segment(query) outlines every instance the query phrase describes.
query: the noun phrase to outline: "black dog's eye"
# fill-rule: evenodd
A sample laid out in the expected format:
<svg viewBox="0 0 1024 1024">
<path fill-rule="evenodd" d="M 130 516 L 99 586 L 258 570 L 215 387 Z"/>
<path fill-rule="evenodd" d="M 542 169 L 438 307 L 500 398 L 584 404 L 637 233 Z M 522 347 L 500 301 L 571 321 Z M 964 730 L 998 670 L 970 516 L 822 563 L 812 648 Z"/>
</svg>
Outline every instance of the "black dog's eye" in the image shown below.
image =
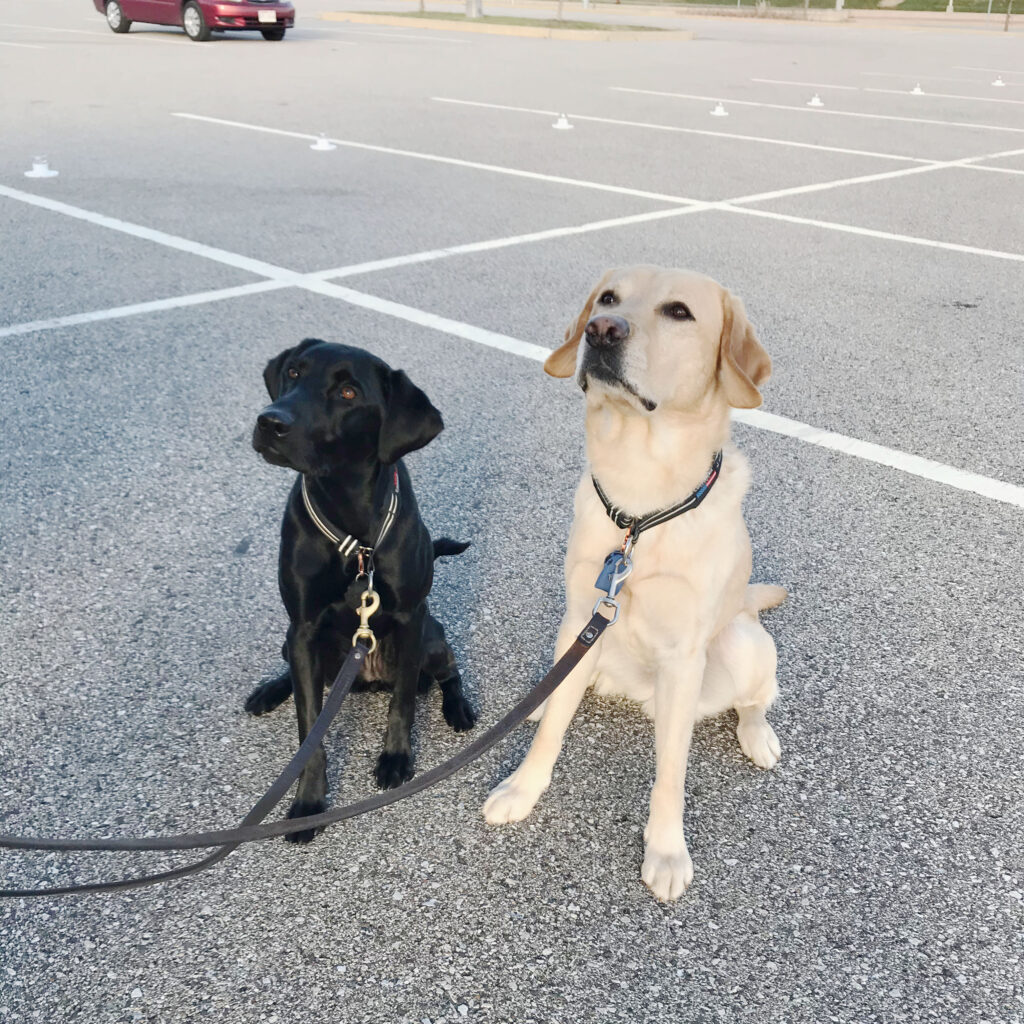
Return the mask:
<svg viewBox="0 0 1024 1024">
<path fill-rule="evenodd" d="M 676 301 L 664 304 L 661 309 L 661 314 L 678 321 L 694 320 L 694 318 L 690 310 L 684 303 Z"/>
<path fill-rule="evenodd" d="M 598 300 L 599 304 L 607 306 L 616 304 L 618 300 L 614 292 L 609 290 L 602 293 Z"/>
<path fill-rule="evenodd" d="M 351 400 L 357 397 L 358 391 L 350 385 L 343 385 L 339 390 L 340 395 L 347 400 Z"/>
<path fill-rule="evenodd" d="M 298 379 L 300 375 L 298 370 L 294 367 L 290 367 L 287 371 L 287 376 L 291 379 Z"/>
</svg>

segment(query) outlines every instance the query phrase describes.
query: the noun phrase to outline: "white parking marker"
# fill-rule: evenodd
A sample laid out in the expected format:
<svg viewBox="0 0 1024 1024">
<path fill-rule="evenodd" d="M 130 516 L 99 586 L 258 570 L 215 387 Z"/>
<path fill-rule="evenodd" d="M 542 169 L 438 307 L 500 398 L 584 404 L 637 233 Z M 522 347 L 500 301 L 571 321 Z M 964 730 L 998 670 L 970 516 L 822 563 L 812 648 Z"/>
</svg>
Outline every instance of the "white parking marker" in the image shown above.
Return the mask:
<svg viewBox="0 0 1024 1024">
<path fill-rule="evenodd" d="M 38 50 L 43 50 L 47 48 L 37 45 L 16 43 L 14 42 L 0 41 L 0 46 L 4 46 L 16 48 L 24 48 Z"/>
<path fill-rule="evenodd" d="M 762 108 L 806 112 L 812 111 L 816 116 L 825 116 L 829 115 L 910 123 L 936 125 L 947 127 L 958 127 L 1016 133 L 1024 133 L 1024 127 L 1014 127 L 984 123 L 960 122 L 853 111 L 836 110 L 831 108 L 817 109 L 808 107 L 743 100 L 729 99 L 729 104 Z M 716 97 L 702 95 L 610 86 L 611 91 L 635 94 L 703 101 L 715 101 Z"/>
<path fill-rule="evenodd" d="M 46 157 L 35 157 L 33 163 L 32 168 L 24 173 L 24 176 L 28 178 L 35 178 L 46 179 L 58 176 L 59 172 L 50 168 Z"/>
</svg>

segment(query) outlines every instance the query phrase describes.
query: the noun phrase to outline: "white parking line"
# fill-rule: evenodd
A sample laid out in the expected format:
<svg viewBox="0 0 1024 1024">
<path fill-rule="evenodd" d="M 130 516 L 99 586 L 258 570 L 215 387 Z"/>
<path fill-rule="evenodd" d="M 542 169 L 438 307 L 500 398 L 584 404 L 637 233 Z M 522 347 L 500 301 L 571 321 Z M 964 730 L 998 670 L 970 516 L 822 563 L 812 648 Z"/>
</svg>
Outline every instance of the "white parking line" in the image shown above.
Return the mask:
<svg viewBox="0 0 1024 1024">
<path fill-rule="evenodd" d="M 725 200 L 725 205 L 757 202 L 827 190 L 834 188 L 892 179 L 923 173 L 960 167 L 971 169 L 980 162 L 1024 154 L 1023 148 L 946 161 L 935 162 L 922 166 L 918 166 L 807 185 L 787 188 Z"/>
<path fill-rule="evenodd" d="M 1010 99 L 998 97 L 988 97 L 924 92 L 924 98 L 936 98 L 1007 104 L 1024 105 L 1024 100 L 1018 99 Z M 901 90 L 874 88 L 865 87 L 865 92 L 901 95 L 913 95 L 910 90 Z"/>
<path fill-rule="evenodd" d="M 1009 71 L 1001 69 L 988 68 L 984 67 L 964 66 L 952 66 L 957 70 L 967 70 L 989 72 L 999 74 L 1020 75 L 1024 74 L 1024 71 L 1018 70 Z"/>
<path fill-rule="evenodd" d="M 723 201 L 730 204 L 754 202 L 880 180 L 884 180 L 921 172 L 959 167 L 972 168 L 981 161 L 1020 155 L 1024 150 L 1018 149 L 953 160 L 934 160 L 849 150 L 840 150 L 830 147 L 796 143 L 811 148 L 891 159 L 919 165 L 890 172 L 883 172 L 781 189 L 769 192 L 733 198 Z M 546 116 L 557 116 L 551 111 L 440 97 L 431 97 L 436 101 L 461 105 Z M 593 121 L 667 130 L 690 131 L 689 129 L 677 129 L 672 126 L 651 125 L 638 122 L 623 122 L 606 118 L 575 114 L 566 114 L 572 119 L 579 121 Z M 700 131 L 696 133 L 753 141 L 779 142 L 783 144 L 793 144 L 783 141 L 731 135 L 724 133 Z"/>
<path fill-rule="evenodd" d="M 787 214 L 756 207 L 737 206 L 724 203 L 715 208 L 737 213 L 817 227 L 840 232 L 946 250 L 964 254 L 976 255 L 1017 262 L 1024 262 L 1024 253 L 1018 253 L 977 247 L 955 243 L 933 240 L 890 232 Z"/>
<path fill-rule="evenodd" d="M 967 169 L 995 172 L 1020 175 L 1024 174 L 1024 169 L 982 165 L 969 166 Z"/>
<path fill-rule="evenodd" d="M 815 107 L 788 105 L 733 99 L 724 99 L 720 96 L 711 96 L 611 86 L 612 91 L 636 94 L 712 102 L 723 102 L 731 106 L 747 106 L 772 109 L 795 111 L 817 115 L 830 115 L 920 124 L 937 125 L 947 127 L 958 127 L 1016 133 L 1024 133 L 1024 127 L 1015 127 L 982 123 L 960 122 L 852 111 L 837 110 L 829 107 Z"/>
<path fill-rule="evenodd" d="M 0 185 L 0 195 L 31 205 L 162 245 L 221 263 L 263 277 L 282 279 L 282 274 L 289 279 L 300 279 L 302 275 L 264 262 L 157 230 L 107 216 L 31 193 Z"/>
<path fill-rule="evenodd" d="M 366 151 L 406 157 L 518 177 L 666 202 L 685 204 L 698 204 L 699 200 L 681 196 L 635 189 L 585 180 L 529 171 L 434 154 L 358 142 L 330 137 L 328 141 L 340 146 Z M 213 124 L 304 140 L 316 141 L 320 136 L 247 123 L 180 112 L 172 112 L 172 116 Z"/>
<path fill-rule="evenodd" d="M 226 299 L 245 296 L 290 287 L 289 283 L 267 280 L 244 285 L 140 303 L 24 323 L 0 328 L 0 338 L 10 337 L 70 326 L 124 318 L 148 313 L 209 303 Z"/>
<path fill-rule="evenodd" d="M 78 208 L 0 186 L 0 195 L 163 245 L 232 266 L 258 266 L 273 280 L 262 284 L 284 287 L 294 286 L 444 333 L 539 362 L 544 361 L 551 352 L 547 348 L 408 306 L 260 261 Z M 1003 481 L 966 472 L 944 464 L 818 428 L 798 421 L 757 410 L 736 413 L 737 421 L 876 463 L 997 501 L 1024 508 L 1024 488 Z M 759 210 L 735 207 L 736 211 L 754 215 L 800 220 Z"/>
<path fill-rule="evenodd" d="M 557 116 L 563 112 L 570 120 L 639 128 L 775 145 L 833 153 L 924 164 L 936 162 L 931 160 L 889 153 L 823 145 L 776 138 L 725 132 L 619 119 L 575 113 L 545 110 L 446 97 L 433 96 L 432 100 L 443 103 L 545 116 Z"/>
<path fill-rule="evenodd" d="M 859 73 L 864 76 L 877 77 L 903 78 L 917 82 L 930 81 L 951 81 L 960 83 L 987 86 L 991 85 L 990 81 L 975 79 L 966 79 L 959 77 L 921 74 L 863 71 Z M 1005 86 L 1024 86 L 1022 82 L 1005 82 Z"/>
<path fill-rule="evenodd" d="M 353 35 L 378 37 L 387 39 L 391 41 L 411 40 L 455 44 L 466 44 L 469 40 L 437 37 L 414 34 L 401 30 L 394 32 L 367 31 L 355 29 L 335 29 L 317 28 L 312 31 L 333 32 L 343 33 L 347 32 Z"/>
<path fill-rule="evenodd" d="M 543 362 L 551 354 L 551 349 L 454 320 L 325 281 L 310 281 L 305 287 L 310 291 L 340 299 L 353 305 L 385 314 L 409 322 L 519 356 Z"/>
<path fill-rule="evenodd" d="M 4 22 L 4 29 L 30 30 L 44 32 L 74 34 L 99 35 L 106 35 L 106 33 L 93 30 L 78 30 L 61 27 L 56 27 L 8 23 Z M 97 18 L 102 18 L 102 15 L 97 15 Z"/>
<path fill-rule="evenodd" d="M 701 203 L 690 206 L 674 208 L 586 223 L 581 225 L 550 229 L 524 234 L 452 246 L 442 249 L 429 250 L 316 272 L 311 277 L 321 279 L 333 279 L 369 273 L 473 253 L 491 251 L 511 246 L 582 234 L 617 227 L 650 222 L 698 212 L 714 205 Z"/>
<path fill-rule="evenodd" d="M 939 462 L 830 431 L 826 431 L 798 421 L 759 410 L 733 410 L 733 420 L 756 428 L 789 436 L 808 443 L 899 470 L 906 473 L 979 495 L 988 499 L 1024 508 L 1024 488 L 996 479 L 965 471 Z"/>
<path fill-rule="evenodd" d="M 811 88 L 855 91 L 859 91 L 859 87 L 847 85 L 830 84 L 784 80 L 778 80 L 762 78 L 751 78 L 750 81 L 758 83 L 807 87 Z"/>
<path fill-rule="evenodd" d="M 24 44 L 4 41 L 0 41 L 0 46 L 5 46 L 19 48 L 25 48 L 39 50 L 47 49 L 45 47 L 31 44 Z"/>
</svg>

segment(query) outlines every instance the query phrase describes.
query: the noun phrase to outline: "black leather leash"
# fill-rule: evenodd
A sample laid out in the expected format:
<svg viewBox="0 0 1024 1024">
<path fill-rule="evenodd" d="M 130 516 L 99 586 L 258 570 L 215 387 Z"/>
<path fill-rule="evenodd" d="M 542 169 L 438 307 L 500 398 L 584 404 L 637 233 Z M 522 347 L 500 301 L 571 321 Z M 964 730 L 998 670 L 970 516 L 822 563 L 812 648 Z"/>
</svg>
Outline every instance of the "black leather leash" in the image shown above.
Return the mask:
<svg viewBox="0 0 1024 1024">
<path fill-rule="evenodd" d="M 603 605 L 613 605 L 617 619 L 617 586 L 597 602 L 593 616 L 570 647 L 547 674 L 507 715 L 454 757 L 395 789 L 384 791 L 357 802 L 316 815 L 260 824 L 298 777 L 317 748 L 352 685 L 369 648 L 361 642 L 350 652 L 314 725 L 293 758 L 237 829 L 174 836 L 96 840 L 31 838 L 0 833 L 0 848 L 27 850 L 94 851 L 177 850 L 221 847 L 217 851 L 192 865 L 160 873 L 108 882 L 39 889 L 0 889 L 0 897 L 31 897 L 120 890 L 144 887 L 202 871 L 218 863 L 244 843 L 324 827 L 406 799 L 451 776 L 492 747 L 546 700 L 584 657 L 612 621 L 597 611 Z"/>
</svg>

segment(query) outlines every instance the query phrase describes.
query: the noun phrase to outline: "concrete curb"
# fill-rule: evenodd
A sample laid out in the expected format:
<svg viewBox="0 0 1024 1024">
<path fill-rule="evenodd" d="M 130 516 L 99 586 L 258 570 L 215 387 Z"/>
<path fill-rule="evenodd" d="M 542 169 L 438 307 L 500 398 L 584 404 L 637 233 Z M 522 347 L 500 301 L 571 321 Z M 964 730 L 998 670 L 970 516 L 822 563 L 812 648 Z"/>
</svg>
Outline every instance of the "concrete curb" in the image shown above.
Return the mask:
<svg viewBox="0 0 1024 1024">
<path fill-rule="evenodd" d="M 345 12 L 325 12 L 320 15 L 321 20 L 381 25 L 422 29 L 537 38 L 547 38 L 577 41 L 628 42 L 647 41 L 688 41 L 696 37 L 694 32 L 681 30 L 615 31 L 549 28 L 538 26 L 525 26 L 494 24 L 476 24 L 438 19 Z"/>
</svg>

